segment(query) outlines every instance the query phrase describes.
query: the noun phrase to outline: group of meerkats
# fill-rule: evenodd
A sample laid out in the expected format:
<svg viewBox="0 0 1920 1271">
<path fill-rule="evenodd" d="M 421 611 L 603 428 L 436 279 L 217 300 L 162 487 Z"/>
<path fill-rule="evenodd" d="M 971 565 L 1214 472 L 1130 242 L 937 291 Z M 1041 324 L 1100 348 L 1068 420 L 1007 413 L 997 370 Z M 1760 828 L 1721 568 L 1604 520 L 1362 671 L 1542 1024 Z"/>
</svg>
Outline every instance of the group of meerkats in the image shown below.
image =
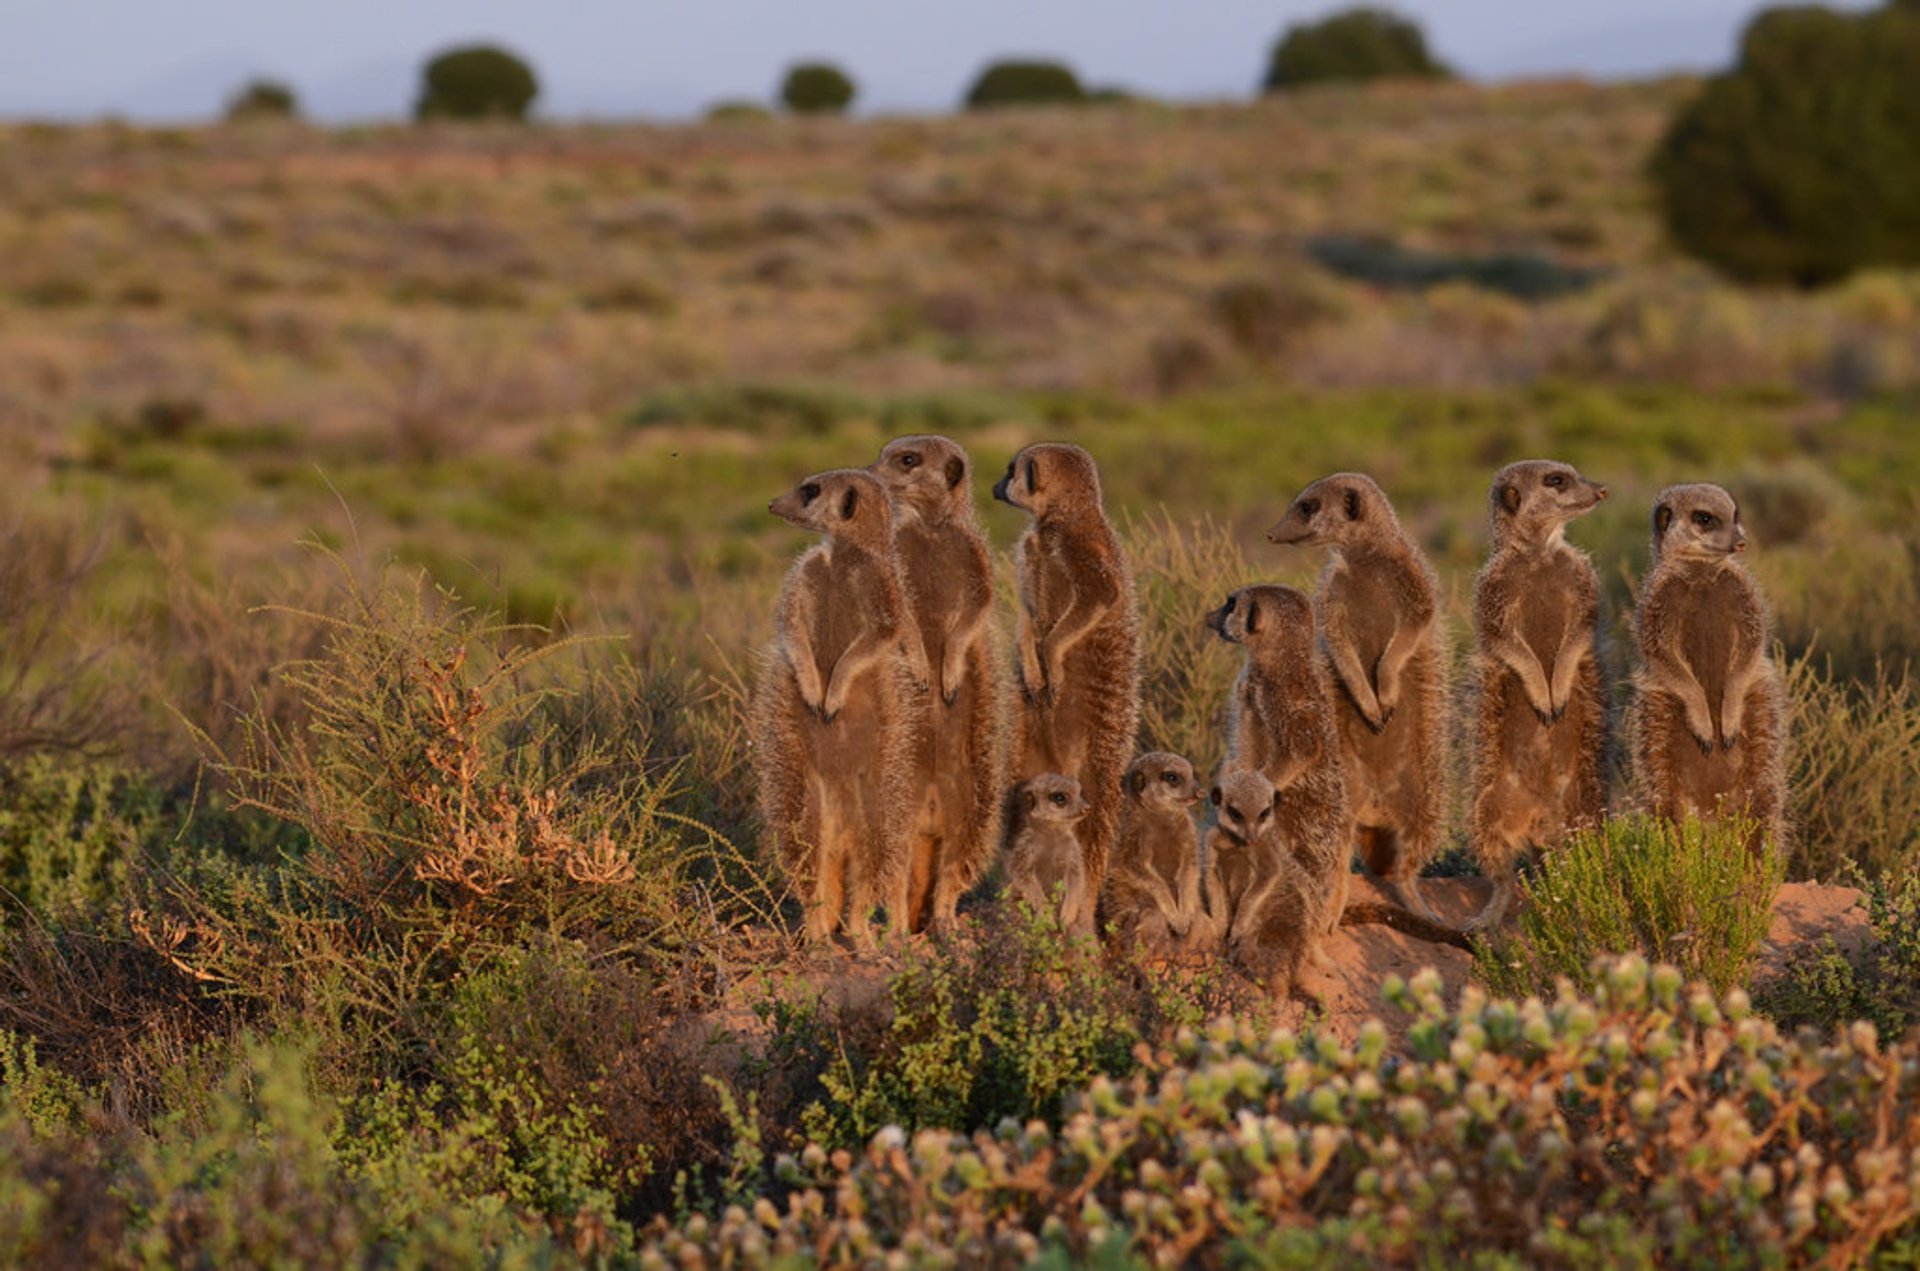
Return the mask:
<svg viewBox="0 0 1920 1271">
<path fill-rule="evenodd" d="M 1467 943 L 1430 910 L 1415 880 L 1438 848 L 1444 822 L 1449 688 L 1436 575 L 1376 482 L 1341 472 L 1306 486 L 1267 539 L 1331 550 L 1313 597 L 1281 584 L 1243 586 L 1204 619 L 1245 657 L 1231 700 L 1226 761 L 1205 793 L 1190 762 L 1169 752 L 1134 755 L 1140 678 L 1139 619 L 1131 568 L 1104 510 L 1095 461 L 1078 445 L 1038 443 L 1016 453 L 992 494 L 1031 517 L 1012 554 L 1019 602 L 1012 753 L 1003 744 L 1003 673 L 994 646 L 994 558 L 975 518 L 969 456 L 947 437 L 908 436 L 889 443 L 869 468 L 820 472 L 770 504 L 772 513 L 823 536 L 788 572 L 755 693 L 753 739 L 764 826 L 805 911 L 809 938 L 873 943 L 875 907 L 906 932 L 950 925 L 960 899 L 1004 852 L 1009 894 L 1054 913 L 1064 928 L 1156 954 L 1218 949 L 1283 996 L 1341 922 L 1386 922 L 1430 939 Z M 1502 468 L 1491 485 L 1492 551 L 1475 588 L 1478 692 L 1471 844 L 1494 894 L 1468 930 L 1499 924 L 1511 905 L 1518 859 L 1606 815 L 1607 699 L 1598 659 L 1599 584 L 1590 558 L 1564 540 L 1565 527 L 1608 495 L 1566 463 L 1532 460 Z M 1760 589 L 1739 561 L 1747 542 L 1733 496 L 1714 484 L 1666 488 L 1653 505 L 1653 563 L 1638 600 L 1633 752 L 1651 811 L 1669 819 L 1739 815 L 1754 824 L 1752 851 L 1782 837 L 1784 701 Z M 1402 905 L 1347 903 L 1353 855 L 1400 896 Z M 1203 798 L 1213 811 L 1203 833 L 1193 819 Z"/>
</svg>

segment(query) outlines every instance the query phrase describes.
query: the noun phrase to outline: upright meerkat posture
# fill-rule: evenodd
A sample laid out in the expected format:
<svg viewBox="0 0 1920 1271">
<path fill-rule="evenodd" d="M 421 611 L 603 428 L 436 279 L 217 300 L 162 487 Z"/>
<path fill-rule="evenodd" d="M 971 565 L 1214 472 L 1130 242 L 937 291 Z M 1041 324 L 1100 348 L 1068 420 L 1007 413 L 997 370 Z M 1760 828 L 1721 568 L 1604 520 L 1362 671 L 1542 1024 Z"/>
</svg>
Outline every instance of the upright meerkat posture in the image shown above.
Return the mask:
<svg viewBox="0 0 1920 1271">
<path fill-rule="evenodd" d="M 910 840 L 907 869 L 907 926 L 912 932 L 952 923 L 959 899 L 985 870 L 998 846 L 1002 763 L 998 723 L 999 685 L 992 655 L 993 569 L 989 547 L 975 520 L 969 459 L 959 444 L 939 436 L 909 436 L 890 441 L 870 470 L 887 486 L 894 502 L 896 552 L 933 677 L 934 691 L 917 744 L 926 785 Z"/>
<path fill-rule="evenodd" d="M 1271 782 L 1258 770 L 1244 767 L 1227 770 L 1209 792 L 1217 817 L 1206 836 L 1207 873 L 1206 900 L 1211 932 L 1231 959 L 1264 985 L 1277 1000 L 1288 997 L 1326 929 L 1326 898 L 1277 838 L 1276 793 Z"/>
<path fill-rule="evenodd" d="M 1189 937 L 1203 918 L 1198 836 L 1192 810 L 1202 796 L 1190 761 L 1169 752 L 1150 752 L 1133 761 L 1123 779 L 1125 799 L 1120 817 L 1118 838 L 1101 898 L 1102 919 L 1116 929 L 1120 946 L 1164 953 Z"/>
<path fill-rule="evenodd" d="M 811 940 L 828 940 L 842 922 L 858 944 L 872 944 L 871 909 L 884 899 L 899 926 L 908 821 L 899 814 L 916 796 L 920 782 L 914 767 L 914 741 L 925 707 L 926 657 L 910 614 L 893 547 L 892 513 L 884 485 L 863 470 L 820 473 L 769 504 L 769 511 L 796 525 L 821 532 L 825 540 L 802 554 L 790 569 L 777 606 L 775 640 L 756 684 L 752 725 L 761 814 L 783 869 L 806 905 L 806 931 Z"/>
<path fill-rule="evenodd" d="M 1315 627 L 1311 601 L 1294 587 L 1260 584 L 1235 590 L 1205 621 L 1222 640 L 1242 647 L 1246 659 L 1231 696 L 1226 768 L 1249 767 L 1264 774 L 1278 793 L 1274 831 L 1282 849 L 1302 867 L 1313 886 L 1324 896 L 1328 932 L 1337 926 L 1347 901 L 1353 833 L 1327 666 L 1315 655 Z"/>
<path fill-rule="evenodd" d="M 1018 636 L 1020 698 L 1013 777 L 1016 781 L 1050 771 L 1075 776 L 1089 805 L 1078 829 L 1090 888 L 1098 894 L 1115 831 L 1121 794 L 1120 778 L 1132 755 L 1138 715 L 1139 661 L 1137 604 L 1130 567 L 1103 510 L 1098 472 L 1090 455 L 1078 446 L 1046 442 L 1021 449 L 993 490 L 996 498 L 1027 511 L 1033 519 L 1013 551 L 1021 608 Z"/>
<path fill-rule="evenodd" d="M 1267 533 L 1271 543 L 1331 547 L 1316 597 L 1324 653 L 1339 687 L 1335 710 L 1348 796 L 1359 852 L 1370 870 L 1386 879 L 1421 917 L 1437 921 L 1418 888 L 1417 877 L 1438 846 L 1445 808 L 1446 661 L 1441 643 L 1436 578 L 1423 553 L 1404 530 L 1382 489 L 1364 474 L 1341 473 L 1316 481 L 1296 496 L 1282 520 Z"/>
<path fill-rule="evenodd" d="M 1062 930 L 1075 936 L 1094 934 L 1094 893 L 1089 886 L 1077 827 L 1089 809 L 1078 782 L 1065 774 L 1045 773 L 1018 784 L 1013 798 L 1015 826 L 1008 864 L 1008 893 L 1038 910 L 1055 912 Z"/>
<path fill-rule="evenodd" d="M 1736 558 L 1748 546 L 1736 503 L 1727 490 L 1712 484 L 1685 484 L 1664 489 L 1653 506 L 1653 566 L 1643 585 L 1635 622 L 1642 662 L 1637 678 L 1636 761 L 1655 813 L 1676 821 L 1690 812 L 1708 819 L 1724 811 L 1749 817 L 1757 824 L 1756 851 L 1764 841 L 1783 848 L 1785 704 L 1782 686 L 1768 654 L 1769 616 L 1759 585 Z"/>
<path fill-rule="evenodd" d="M 1596 652 L 1600 585 L 1588 555 L 1564 541 L 1565 527 L 1607 498 L 1607 490 L 1564 463 L 1534 460 L 1510 464 L 1495 476 L 1491 489 L 1492 554 L 1477 580 L 1474 604 L 1479 692 L 1471 841 L 1482 872 L 1495 884 L 1490 901 L 1468 929 L 1498 925 L 1512 901 L 1516 860 L 1530 846 L 1547 847 L 1572 829 L 1605 816 L 1604 762 L 1606 703 Z"/>
</svg>

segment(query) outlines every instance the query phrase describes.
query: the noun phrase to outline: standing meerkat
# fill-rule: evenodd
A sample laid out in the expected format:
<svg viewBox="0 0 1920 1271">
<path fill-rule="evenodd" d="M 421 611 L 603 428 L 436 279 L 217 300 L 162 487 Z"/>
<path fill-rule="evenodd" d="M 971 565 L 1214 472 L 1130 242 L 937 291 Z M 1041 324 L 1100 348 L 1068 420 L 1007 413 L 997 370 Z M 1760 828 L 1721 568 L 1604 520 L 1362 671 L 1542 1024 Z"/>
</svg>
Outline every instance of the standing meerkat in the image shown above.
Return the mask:
<svg viewBox="0 0 1920 1271">
<path fill-rule="evenodd" d="M 863 470 L 820 473 L 770 503 L 768 510 L 797 526 L 820 531 L 825 540 L 802 554 L 787 574 L 776 612 L 776 635 L 756 685 L 752 725 L 761 814 L 778 860 L 806 907 L 806 933 L 814 941 L 828 940 L 841 925 L 863 947 L 872 943 L 871 909 L 884 900 L 896 927 L 901 922 L 907 822 L 898 812 L 918 795 L 913 742 L 925 708 L 926 657 L 910 614 L 893 549 L 892 513 L 884 485 Z"/>
<path fill-rule="evenodd" d="M 1124 552 L 1103 510 L 1098 472 L 1090 454 L 1073 444 L 1041 443 L 1020 450 L 994 489 L 994 497 L 1029 512 L 1032 521 L 1015 546 L 1014 561 L 1021 608 L 1017 642 L 1020 690 L 1013 778 L 1018 781 L 1046 772 L 1065 773 L 1078 779 L 1089 809 L 1078 827 L 1090 889 L 1099 892 L 1117 823 L 1122 774 L 1132 756 L 1138 716 L 1139 623 L 1133 579 Z"/>
<path fill-rule="evenodd" d="M 1759 586 L 1737 558 L 1748 546 L 1736 503 L 1727 490 L 1712 484 L 1685 484 L 1663 490 L 1653 506 L 1653 566 L 1642 587 L 1635 623 L 1641 656 L 1635 736 L 1636 763 L 1655 813 L 1676 822 L 1691 813 L 1708 819 L 1726 811 L 1750 818 L 1756 823 L 1756 851 L 1764 842 L 1783 849 L 1785 705 L 1781 681 L 1768 655 L 1769 619 Z"/>
<path fill-rule="evenodd" d="M 1438 582 L 1423 553 L 1403 529 L 1386 495 L 1370 477 L 1344 472 L 1315 481 L 1295 497 L 1283 519 L 1267 533 L 1271 543 L 1331 548 L 1316 596 L 1323 651 L 1338 687 L 1335 715 L 1357 848 L 1370 871 L 1386 879 L 1420 917 L 1437 922 L 1418 887 L 1418 875 L 1438 847 L 1445 807 L 1446 662 L 1438 616 Z"/>
<path fill-rule="evenodd" d="M 1328 932 L 1337 926 L 1346 904 L 1352 857 L 1352 827 L 1330 681 L 1325 663 L 1316 656 L 1314 616 L 1310 600 L 1295 587 L 1259 585 L 1236 589 L 1205 621 L 1223 641 L 1241 646 L 1246 658 L 1230 699 L 1226 768 L 1249 767 L 1264 774 L 1278 793 L 1274 834 L 1324 896 Z"/>
<path fill-rule="evenodd" d="M 1076 830 L 1089 808 L 1078 782 L 1065 774 L 1045 773 L 1018 784 L 1013 797 L 1015 827 L 1008 862 L 1008 893 L 1012 898 L 1025 902 L 1037 911 L 1055 913 L 1063 931 L 1074 936 L 1093 935 L 1095 898 L 1087 879 L 1081 844 Z"/>
<path fill-rule="evenodd" d="M 1607 490 L 1564 463 L 1533 460 L 1508 465 L 1495 476 L 1490 492 L 1492 553 L 1477 580 L 1474 601 L 1480 691 L 1475 746 L 1476 797 L 1472 814 L 1472 845 L 1481 870 L 1495 885 L 1490 901 L 1468 927 L 1478 931 L 1499 924 L 1512 901 L 1518 857 L 1530 847 L 1548 847 L 1574 828 L 1597 822 L 1605 815 L 1606 702 L 1596 650 L 1599 621 L 1599 582 L 1590 558 L 1564 540 L 1565 527 L 1607 498 Z"/>
<path fill-rule="evenodd" d="M 1101 898 L 1102 918 L 1117 930 L 1120 946 L 1164 953 L 1192 935 L 1203 917 L 1198 835 L 1192 811 L 1202 796 L 1190 761 L 1169 752 L 1150 752 L 1133 761 L 1123 779 L 1125 795 L 1117 840 Z"/>
<path fill-rule="evenodd" d="M 1217 819 L 1206 835 L 1206 900 L 1211 936 L 1220 942 L 1229 958 L 1262 984 L 1276 1000 L 1289 997 L 1306 962 L 1316 956 L 1319 939 L 1327 931 L 1326 898 L 1278 840 L 1276 805 L 1279 798 L 1271 782 L 1257 769 L 1242 767 L 1224 772 L 1209 794 Z"/>
<path fill-rule="evenodd" d="M 999 691 L 991 639 L 994 587 L 992 556 L 974 515 L 970 462 L 959 444 L 939 436 L 909 436 L 890 441 L 870 470 L 888 487 L 894 506 L 896 552 L 933 678 L 933 693 L 918 740 L 921 773 L 928 779 L 909 846 L 907 873 L 907 926 L 912 932 L 953 922 L 959 899 L 985 870 L 998 846 L 1002 763 L 998 721 Z"/>
</svg>

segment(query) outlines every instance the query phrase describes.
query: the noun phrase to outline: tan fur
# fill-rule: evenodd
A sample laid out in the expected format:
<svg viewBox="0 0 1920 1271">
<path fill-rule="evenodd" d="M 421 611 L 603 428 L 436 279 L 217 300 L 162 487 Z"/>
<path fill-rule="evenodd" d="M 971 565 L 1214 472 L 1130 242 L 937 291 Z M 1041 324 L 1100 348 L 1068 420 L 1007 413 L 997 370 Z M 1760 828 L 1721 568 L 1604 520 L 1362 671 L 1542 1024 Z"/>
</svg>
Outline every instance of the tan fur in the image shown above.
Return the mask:
<svg viewBox="0 0 1920 1271">
<path fill-rule="evenodd" d="M 1264 986 L 1276 1000 L 1290 997 L 1326 928 L 1326 900 L 1322 890 L 1279 841 L 1275 805 L 1279 798 L 1269 780 L 1255 769 L 1241 768 L 1224 772 L 1209 794 L 1217 818 L 1205 837 L 1206 873 L 1205 894 L 1210 933 L 1231 960 Z"/>
<path fill-rule="evenodd" d="M 1077 777 L 1089 807 L 1078 829 L 1090 888 L 1099 891 L 1117 826 L 1121 776 L 1133 752 L 1138 713 L 1139 674 L 1139 619 L 1131 569 L 1102 507 L 1098 472 L 1090 455 L 1077 446 L 1045 442 L 1019 451 L 994 491 L 995 497 L 1029 512 L 1033 520 L 1015 547 L 1014 560 L 1021 607 L 1017 644 L 1020 689 L 1013 776 L 1017 780 L 1055 771 Z"/>
<path fill-rule="evenodd" d="M 1077 828 L 1088 807 L 1077 781 L 1063 774 L 1047 772 L 1018 784 L 1012 801 L 1014 830 L 1008 862 L 1008 894 L 1038 911 L 1055 913 L 1062 930 L 1074 936 L 1091 936 L 1094 932 L 1094 894 L 1088 883 Z"/>
<path fill-rule="evenodd" d="M 1738 559 L 1748 544 L 1734 499 L 1716 485 L 1689 484 L 1663 490 L 1654 504 L 1653 566 L 1643 585 L 1635 622 L 1642 663 L 1636 676 L 1635 761 L 1655 814 L 1677 821 L 1690 813 L 1707 819 L 1729 811 L 1754 819 L 1758 828 L 1754 849 L 1764 840 L 1785 849 L 1785 694 L 1769 654 L 1769 613 L 1759 586 Z"/>
<path fill-rule="evenodd" d="M 907 605 L 893 549 L 892 510 L 884 487 L 867 472 L 845 470 L 818 474 L 770 505 L 770 512 L 824 535 L 824 541 L 800 555 L 789 572 L 777 606 L 775 640 L 763 659 L 753 702 L 752 726 L 761 815 L 778 861 L 807 910 L 806 932 L 813 941 L 828 940 L 841 925 L 861 944 L 872 943 L 871 909 L 886 901 L 897 926 L 902 910 L 907 821 L 898 814 L 917 794 L 913 741 L 925 709 L 927 662 Z"/>
<path fill-rule="evenodd" d="M 1588 555 L 1564 541 L 1564 527 L 1606 498 L 1607 490 L 1564 463 L 1534 460 L 1511 464 L 1496 475 L 1491 488 L 1492 552 L 1477 581 L 1474 604 L 1477 645 L 1475 664 L 1480 686 L 1475 744 L 1475 789 L 1470 838 L 1482 872 L 1494 882 L 1494 894 L 1470 928 L 1483 929 L 1502 922 L 1513 896 L 1515 867 L 1523 851 L 1556 844 L 1572 829 L 1598 822 L 1605 814 L 1604 756 L 1608 715 L 1596 647 L 1599 629 L 1599 582 Z"/>
<path fill-rule="evenodd" d="M 1194 934 L 1196 922 L 1203 917 L 1198 837 L 1192 810 L 1202 795 L 1190 761 L 1168 752 L 1151 752 L 1136 759 L 1123 778 L 1125 797 L 1120 817 L 1119 832 L 1101 898 L 1102 923 L 1113 929 L 1119 947 L 1151 954 L 1168 954 Z"/>
<path fill-rule="evenodd" d="M 1274 832 L 1283 850 L 1299 864 L 1320 898 L 1329 933 L 1339 923 L 1350 881 L 1353 833 L 1334 710 L 1334 695 L 1327 665 L 1316 655 L 1314 613 L 1308 597 L 1292 587 L 1261 585 L 1239 589 L 1207 617 L 1207 625 L 1225 641 L 1241 646 L 1246 658 L 1230 699 L 1227 768 L 1251 767 L 1266 776 L 1279 794 Z"/>
<path fill-rule="evenodd" d="M 945 927 L 954 920 L 958 900 L 985 870 L 998 846 L 1003 763 L 1000 730 L 1000 683 L 992 646 L 994 585 L 991 553 L 975 519 L 969 458 L 958 444 L 938 436 L 909 436 L 890 441 L 870 470 L 888 487 L 894 501 L 896 553 L 935 682 L 932 698 L 916 743 L 926 784 L 909 845 L 907 876 L 907 920 L 910 931 Z"/>
<path fill-rule="evenodd" d="M 1417 886 L 1418 875 L 1438 847 L 1445 812 L 1447 667 L 1438 615 L 1438 587 L 1430 563 L 1400 524 L 1384 492 L 1367 476 L 1346 472 L 1319 480 L 1302 491 L 1267 537 L 1272 543 L 1328 546 L 1332 551 L 1315 596 L 1323 650 L 1339 690 L 1334 707 L 1357 849 L 1370 870 L 1388 880 L 1419 915 L 1437 921 Z"/>
</svg>

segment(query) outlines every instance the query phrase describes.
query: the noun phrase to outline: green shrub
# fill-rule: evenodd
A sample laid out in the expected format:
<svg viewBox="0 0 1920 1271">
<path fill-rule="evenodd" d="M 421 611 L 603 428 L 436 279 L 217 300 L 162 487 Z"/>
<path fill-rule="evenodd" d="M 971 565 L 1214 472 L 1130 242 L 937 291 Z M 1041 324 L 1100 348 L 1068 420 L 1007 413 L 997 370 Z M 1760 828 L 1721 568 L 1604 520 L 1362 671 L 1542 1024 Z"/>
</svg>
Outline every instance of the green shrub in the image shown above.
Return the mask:
<svg viewBox="0 0 1920 1271">
<path fill-rule="evenodd" d="M 479 45 L 448 50 L 428 61 L 423 72 L 423 86 L 414 111 L 418 119 L 524 119 L 540 89 L 531 66 L 511 52 L 492 46 Z"/>
<path fill-rule="evenodd" d="M 160 791 L 129 774 L 104 765 L 60 760 L 43 754 L 0 768 L 0 884 L 12 907 L 18 906 L 35 920 L 66 917 L 124 897 L 130 866 L 164 837 Z M 14 914 L 0 908 L 0 929 L 16 920 Z"/>
<path fill-rule="evenodd" d="M 708 121 L 720 123 L 750 123 L 771 120 L 775 112 L 759 102 L 743 99 L 727 99 L 715 103 L 708 108 L 705 116 Z"/>
<path fill-rule="evenodd" d="M 1780 854 L 1771 850 L 1755 855 L 1745 847 L 1750 827 L 1736 820 L 1673 825 L 1658 818 L 1636 815 L 1611 819 L 1600 827 L 1575 833 L 1565 844 L 1544 854 L 1536 872 L 1521 881 L 1524 903 L 1513 935 L 1481 945 L 1476 961 L 1482 978 L 1497 992 L 1517 995 L 1549 991 L 1562 976 L 1581 986 L 1593 984 L 1602 957 L 1634 953 L 1678 965 L 1689 979 L 1702 979 L 1721 992 L 1741 984 L 1770 925 L 1772 902 L 1783 872 Z"/>
<path fill-rule="evenodd" d="M 1896 877 L 1870 880 L 1865 887 L 1871 941 L 1850 955 L 1842 951 L 1830 933 L 1792 948 L 1782 972 L 1757 988 L 1755 997 L 1763 1010 L 1785 1026 L 1843 1027 L 1860 1018 L 1872 1022 L 1885 1037 L 1903 1036 L 1920 1021 L 1920 868 Z"/>
<path fill-rule="evenodd" d="M 1072 68 L 1056 61 L 1002 61 L 991 64 L 982 71 L 968 92 L 964 103 L 967 109 L 976 110 L 995 107 L 1070 104 L 1082 103 L 1086 98 L 1085 92 Z"/>
<path fill-rule="evenodd" d="M 843 114 L 854 101 L 857 91 L 855 84 L 839 67 L 825 63 L 801 63 L 789 68 L 781 89 L 781 100 L 791 112 L 806 114 Z"/>
<path fill-rule="evenodd" d="M 1677 115 L 1652 159 L 1651 170 L 1668 230 L 1681 248 L 1743 281 L 1811 286 L 1834 282 L 1863 267 L 1920 264 L 1920 96 L 1913 92 L 1915 68 L 1920 66 L 1920 12 L 1893 6 L 1855 16 L 1811 5 L 1765 10 L 1745 29 L 1736 66 L 1709 80 L 1697 98 Z"/>
<path fill-rule="evenodd" d="M 1268 92 L 1325 82 L 1370 80 L 1384 78 L 1448 78 L 1451 72 L 1431 56 L 1419 24 L 1388 10 L 1370 7 L 1347 9 L 1315 22 L 1292 24 L 1273 48 L 1263 87 Z"/>
<path fill-rule="evenodd" d="M 1268 1033 L 1247 1022 L 1221 1021 L 1120 1083 L 1096 1078 L 1058 1128 L 1006 1119 L 973 1135 L 886 1126 L 859 1155 L 810 1147 L 774 1166 L 790 1195 L 654 1231 L 642 1253 L 674 1266 L 887 1264 L 1044 1265 L 1329 1266 L 1602 1266 L 1797 1267 L 1857 1265 L 1920 1218 L 1920 1057 L 1911 1044 L 1886 1049 L 1864 1023 L 1829 1041 L 1785 1037 L 1734 989 L 1721 1001 L 1674 969 L 1629 957 L 1603 969 L 1591 1000 L 1566 991 L 1553 1000 L 1491 1001 L 1471 987 L 1449 1013 L 1434 972 L 1387 983 L 1386 996 L 1406 1015 L 1407 1053 L 1389 1054 L 1387 1028 L 1372 1021 L 1351 1042 L 1322 1031 Z"/>
<path fill-rule="evenodd" d="M 230 99 L 225 109 L 225 118 L 231 122 L 273 119 L 290 119 L 299 116 L 297 99 L 292 89 L 283 83 L 269 80 L 256 80 L 247 84 Z"/>
</svg>

